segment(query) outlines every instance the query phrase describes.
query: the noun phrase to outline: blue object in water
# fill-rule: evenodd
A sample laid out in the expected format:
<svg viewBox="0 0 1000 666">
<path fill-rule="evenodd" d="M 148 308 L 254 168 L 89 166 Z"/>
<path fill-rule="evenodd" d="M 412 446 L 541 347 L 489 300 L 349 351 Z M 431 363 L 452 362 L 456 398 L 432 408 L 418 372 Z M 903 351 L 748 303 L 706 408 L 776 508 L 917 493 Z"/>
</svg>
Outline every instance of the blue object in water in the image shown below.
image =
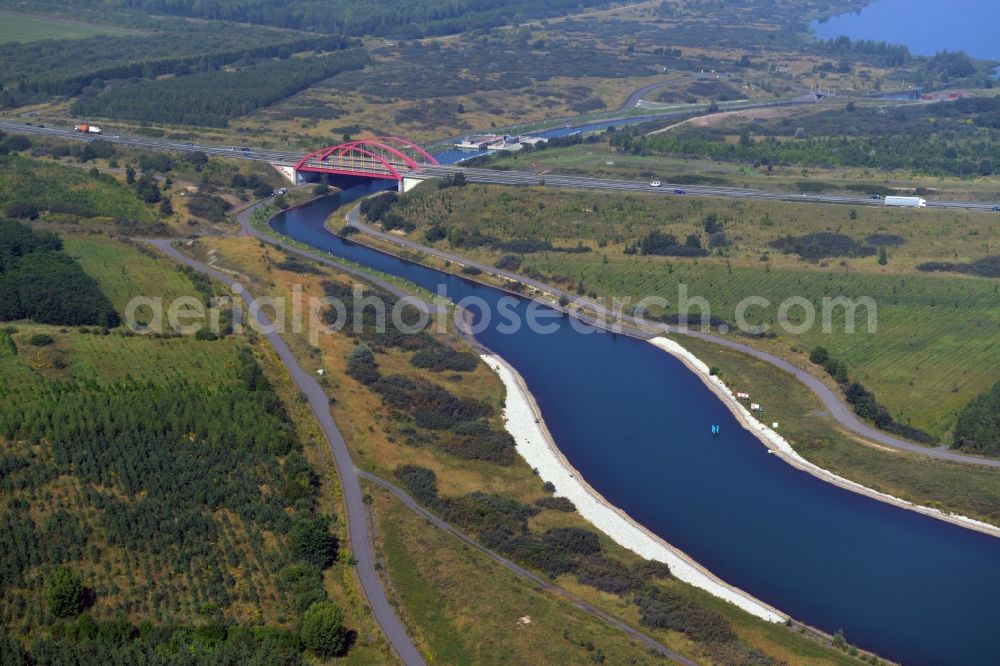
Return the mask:
<svg viewBox="0 0 1000 666">
<path fill-rule="evenodd" d="M 714 435 L 718 435 L 720 431 L 720 426 L 718 425 L 712 425 L 711 430 L 712 434 Z"/>
</svg>

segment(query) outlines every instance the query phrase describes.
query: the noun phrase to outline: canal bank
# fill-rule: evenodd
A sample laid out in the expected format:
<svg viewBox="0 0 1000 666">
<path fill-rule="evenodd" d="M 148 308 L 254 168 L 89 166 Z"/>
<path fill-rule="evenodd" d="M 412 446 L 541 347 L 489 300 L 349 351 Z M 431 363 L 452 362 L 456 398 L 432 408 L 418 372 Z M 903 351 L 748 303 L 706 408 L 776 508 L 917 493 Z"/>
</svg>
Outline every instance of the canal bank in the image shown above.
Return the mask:
<svg viewBox="0 0 1000 666">
<path fill-rule="evenodd" d="M 990 629 L 997 614 L 993 601 L 1000 590 L 1000 576 L 993 565 L 1000 557 L 1000 540 L 834 486 L 769 454 L 754 434 L 744 429 L 734 414 L 678 359 L 636 339 L 610 334 L 579 335 L 566 317 L 557 319 L 550 335 L 504 334 L 489 326 L 476 338 L 515 367 L 530 390 L 564 456 L 597 493 L 654 534 L 672 544 L 724 581 L 771 606 L 831 633 L 843 628 L 848 640 L 905 663 L 993 664 L 1000 653 L 1000 639 Z M 314 247 L 432 291 L 445 286 L 453 301 L 476 295 L 494 304 L 503 292 L 387 255 L 328 234 L 323 222 L 343 202 L 326 201 L 310 209 L 290 212 L 273 220 L 273 229 Z M 705 424 L 721 424 L 721 436 L 712 437 Z M 522 312 L 529 304 L 521 300 L 514 309 Z"/>
</svg>

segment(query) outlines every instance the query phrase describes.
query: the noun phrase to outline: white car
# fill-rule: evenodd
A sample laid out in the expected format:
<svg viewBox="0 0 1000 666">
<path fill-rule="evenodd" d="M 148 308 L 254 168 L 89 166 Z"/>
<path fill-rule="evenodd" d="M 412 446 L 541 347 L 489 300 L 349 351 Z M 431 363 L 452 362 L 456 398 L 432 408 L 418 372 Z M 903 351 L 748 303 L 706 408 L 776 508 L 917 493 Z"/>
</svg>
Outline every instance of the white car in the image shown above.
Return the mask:
<svg viewBox="0 0 1000 666">
<path fill-rule="evenodd" d="M 660 187 L 662 183 L 658 180 L 654 180 L 649 183 L 650 187 Z"/>
</svg>

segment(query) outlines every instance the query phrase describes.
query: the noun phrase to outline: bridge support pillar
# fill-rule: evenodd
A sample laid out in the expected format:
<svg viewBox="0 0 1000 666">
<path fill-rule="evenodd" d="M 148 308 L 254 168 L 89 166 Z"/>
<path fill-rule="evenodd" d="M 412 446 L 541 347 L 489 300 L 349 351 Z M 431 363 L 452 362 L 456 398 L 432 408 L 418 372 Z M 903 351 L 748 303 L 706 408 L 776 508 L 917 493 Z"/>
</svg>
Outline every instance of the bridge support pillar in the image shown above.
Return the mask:
<svg viewBox="0 0 1000 666">
<path fill-rule="evenodd" d="M 417 178 L 406 176 L 398 182 L 398 190 L 401 194 L 409 191 L 425 180 L 425 178 Z"/>
<path fill-rule="evenodd" d="M 301 184 L 303 181 L 298 171 L 294 167 L 280 164 L 272 164 L 272 167 L 276 169 L 277 171 L 294 185 Z"/>
</svg>

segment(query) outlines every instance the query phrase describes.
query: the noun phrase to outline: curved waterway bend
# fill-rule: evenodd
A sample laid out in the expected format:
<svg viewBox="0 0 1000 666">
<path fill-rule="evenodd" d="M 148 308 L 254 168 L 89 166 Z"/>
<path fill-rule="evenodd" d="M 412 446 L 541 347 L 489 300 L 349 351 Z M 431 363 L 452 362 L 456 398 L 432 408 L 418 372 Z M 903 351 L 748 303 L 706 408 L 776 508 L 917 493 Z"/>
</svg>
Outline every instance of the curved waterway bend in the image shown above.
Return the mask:
<svg viewBox="0 0 1000 666">
<path fill-rule="evenodd" d="M 836 487 L 784 463 L 738 423 L 728 408 L 681 361 L 645 342 L 608 333 L 582 334 L 561 316 L 551 319 L 552 334 L 539 334 L 522 325 L 516 333 L 500 333 L 496 316 L 476 338 L 511 364 L 521 374 L 533 394 L 561 451 L 592 487 L 627 514 L 725 580 L 798 619 L 832 633 L 842 628 L 849 641 L 906 664 L 998 664 L 1000 655 L 1000 539 L 909 511 Z M 337 206 L 364 193 L 358 188 L 275 217 L 274 230 L 336 256 L 409 281 L 433 292 L 443 285 L 453 302 L 472 295 L 495 304 L 504 292 L 405 261 L 337 237 L 324 228 L 325 219 Z M 522 299 L 514 310 L 522 319 L 529 302 Z M 710 424 L 720 424 L 722 434 L 712 437 Z"/>
</svg>

